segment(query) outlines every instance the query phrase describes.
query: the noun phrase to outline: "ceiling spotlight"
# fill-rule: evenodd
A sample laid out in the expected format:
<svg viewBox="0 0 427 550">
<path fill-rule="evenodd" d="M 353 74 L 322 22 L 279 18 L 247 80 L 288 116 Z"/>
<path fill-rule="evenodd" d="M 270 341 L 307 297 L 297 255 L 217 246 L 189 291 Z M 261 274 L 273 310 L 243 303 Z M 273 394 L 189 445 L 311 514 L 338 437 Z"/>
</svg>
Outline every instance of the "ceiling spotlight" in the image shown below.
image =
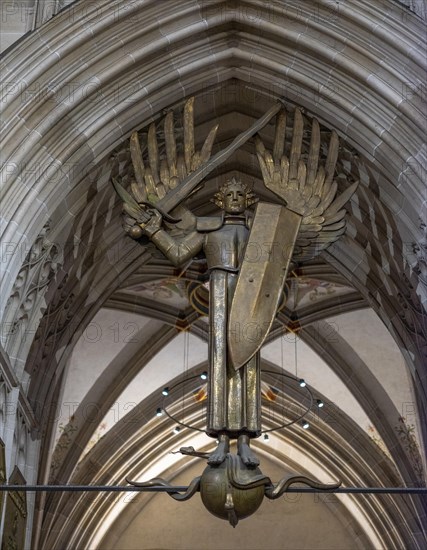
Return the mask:
<svg viewBox="0 0 427 550">
<path fill-rule="evenodd" d="M 324 402 L 320 399 L 317 399 L 316 402 L 317 402 L 317 406 L 320 408 L 324 406 Z"/>
<path fill-rule="evenodd" d="M 302 425 L 303 429 L 308 429 L 310 426 L 308 422 L 309 421 L 304 420 L 303 422 L 302 420 Z"/>
<path fill-rule="evenodd" d="M 165 387 L 162 391 L 162 395 L 164 396 L 168 396 L 169 392 L 169 388 L 167 387 Z"/>
<path fill-rule="evenodd" d="M 264 441 L 268 442 L 269 440 L 269 436 L 268 434 L 264 434 L 264 438 L 263 436 Z"/>
<path fill-rule="evenodd" d="M 307 385 L 304 379 L 300 378 L 302 379 L 299 379 L 299 383 L 300 387 L 305 387 Z"/>
<path fill-rule="evenodd" d="M 180 428 L 181 427 L 177 426 L 173 429 L 173 433 L 176 434 L 178 434 L 180 432 Z"/>
<path fill-rule="evenodd" d="M 163 415 L 163 410 L 161 408 L 157 408 L 156 412 L 156 416 L 160 417 L 161 416 Z"/>
<path fill-rule="evenodd" d="M 208 374 L 205 370 L 200 376 L 200 377 L 202 380 L 206 380 L 208 376 Z"/>
</svg>

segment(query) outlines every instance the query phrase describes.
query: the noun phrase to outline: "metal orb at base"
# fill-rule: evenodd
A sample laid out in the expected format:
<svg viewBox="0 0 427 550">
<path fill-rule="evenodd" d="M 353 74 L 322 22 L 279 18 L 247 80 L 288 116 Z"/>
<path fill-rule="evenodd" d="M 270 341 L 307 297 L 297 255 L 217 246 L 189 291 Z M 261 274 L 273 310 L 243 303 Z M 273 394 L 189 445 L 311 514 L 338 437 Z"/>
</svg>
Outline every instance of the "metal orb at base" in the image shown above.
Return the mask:
<svg viewBox="0 0 427 550">
<path fill-rule="evenodd" d="M 228 521 L 234 528 L 240 520 L 246 518 L 253 514 L 260 506 L 264 498 L 265 488 L 263 484 L 254 487 L 250 487 L 252 480 L 262 478 L 262 471 L 258 468 L 249 468 L 239 460 L 238 472 L 240 484 L 249 486 L 244 488 L 237 487 L 231 481 L 229 473 L 229 464 L 227 459 L 223 463 L 217 466 L 207 466 L 202 475 L 200 481 L 200 492 L 202 501 L 206 509 L 212 514 L 217 517 Z"/>
</svg>

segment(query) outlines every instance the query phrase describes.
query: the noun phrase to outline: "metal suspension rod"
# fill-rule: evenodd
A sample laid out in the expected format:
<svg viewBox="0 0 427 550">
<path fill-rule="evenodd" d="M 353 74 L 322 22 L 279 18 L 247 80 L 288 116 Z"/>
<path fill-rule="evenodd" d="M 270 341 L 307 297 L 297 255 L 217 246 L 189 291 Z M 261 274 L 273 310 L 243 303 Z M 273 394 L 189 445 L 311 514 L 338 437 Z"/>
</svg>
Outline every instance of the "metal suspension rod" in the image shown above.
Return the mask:
<svg viewBox="0 0 427 550">
<path fill-rule="evenodd" d="M 173 486 L 169 487 L 161 486 L 140 487 L 130 486 L 113 486 L 91 485 L 0 485 L 0 491 L 47 492 L 164 492 L 168 493 L 184 492 L 189 488 L 186 486 Z M 329 493 L 352 494 L 422 494 L 427 495 L 427 487 L 401 487 L 395 488 L 377 487 L 373 488 L 361 487 L 342 487 L 334 489 L 323 490 L 307 487 L 291 487 L 287 489 L 286 493 Z"/>
</svg>

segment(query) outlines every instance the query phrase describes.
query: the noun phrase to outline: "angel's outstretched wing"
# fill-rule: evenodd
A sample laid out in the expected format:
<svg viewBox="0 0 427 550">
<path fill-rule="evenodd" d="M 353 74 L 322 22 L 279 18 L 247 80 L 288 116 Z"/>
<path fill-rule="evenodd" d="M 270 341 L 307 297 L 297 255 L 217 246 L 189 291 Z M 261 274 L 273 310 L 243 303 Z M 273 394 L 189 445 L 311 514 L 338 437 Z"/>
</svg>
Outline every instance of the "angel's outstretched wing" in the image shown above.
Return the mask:
<svg viewBox="0 0 427 550">
<path fill-rule="evenodd" d="M 115 186 L 123 201 L 124 217 L 124 228 L 132 236 L 137 238 L 143 233 L 137 230 L 150 218 L 146 207 L 154 206 L 189 175 L 203 165 L 207 163 L 210 157 L 218 125 L 214 126 L 210 131 L 200 151 L 195 151 L 194 130 L 194 96 L 185 103 L 183 115 L 183 125 L 182 138 L 177 140 L 173 111 L 168 112 L 162 124 L 157 126 L 152 122 L 144 136 L 144 144 L 141 144 L 138 132 L 132 134 L 130 140 L 130 150 L 135 178 L 131 183 L 131 193 L 124 192 L 116 182 Z M 181 203 L 164 217 L 165 221 L 174 224 L 175 232 L 185 233 L 193 228 L 195 224 L 195 216 Z"/>
<path fill-rule="evenodd" d="M 334 177 L 338 157 L 339 141 L 336 132 L 332 131 L 326 159 L 322 165 L 321 160 L 321 151 L 320 128 L 317 119 L 312 120 L 311 137 L 308 155 L 304 161 L 302 151 L 304 123 L 301 111 L 296 108 L 295 113 L 289 157 L 285 156 L 286 111 L 282 110 L 277 116 L 275 137 L 272 155 L 265 147 L 259 135 L 255 139 L 257 154 L 265 186 L 283 200 L 287 208 L 303 216 L 293 256 L 294 261 L 308 260 L 316 256 L 324 249 L 339 238 L 345 231 L 346 223 L 344 218 L 347 211 L 343 207 L 357 188 L 358 182 L 351 184 L 341 195 L 337 196 L 337 184 Z"/>
</svg>

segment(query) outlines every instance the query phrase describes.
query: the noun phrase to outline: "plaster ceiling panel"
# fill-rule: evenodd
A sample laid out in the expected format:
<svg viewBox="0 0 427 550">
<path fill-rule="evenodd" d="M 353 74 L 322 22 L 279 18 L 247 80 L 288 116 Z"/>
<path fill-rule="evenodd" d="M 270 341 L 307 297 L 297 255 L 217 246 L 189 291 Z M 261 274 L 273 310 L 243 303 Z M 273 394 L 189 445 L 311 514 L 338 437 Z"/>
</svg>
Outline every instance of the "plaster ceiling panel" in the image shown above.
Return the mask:
<svg viewBox="0 0 427 550">
<path fill-rule="evenodd" d="M 134 274 L 132 284 L 122 289 L 108 302 L 109 306 L 116 308 L 124 307 L 123 298 L 126 296 L 135 298 L 135 304 L 143 304 L 152 311 L 152 316 L 158 318 L 164 311 L 166 306 L 168 313 L 177 312 L 187 313 L 191 307 L 204 318 L 207 314 L 209 301 L 209 287 L 208 283 L 197 282 L 188 277 L 186 272 L 182 277 L 167 277 L 146 281 L 143 271 L 140 276 Z M 356 296 L 354 288 L 345 283 L 343 279 L 327 266 L 318 262 L 309 268 L 303 276 L 291 274 L 287 281 L 285 293 L 278 311 L 286 311 L 289 316 L 291 312 L 298 312 L 298 318 L 302 319 L 307 311 L 320 313 L 337 304 L 343 309 L 352 307 Z M 203 279 L 206 272 L 206 266 L 205 261 L 198 260 L 191 265 Z M 159 276 L 162 267 L 159 265 Z M 153 273 L 157 270 L 154 266 Z M 125 298 L 126 303 L 131 303 Z"/>
<path fill-rule="evenodd" d="M 0 14 L 2 30 L 0 38 L 0 52 L 3 52 L 23 35 L 30 30 L 33 24 L 35 7 L 35 0 L 21 0 L 18 2 L 11 1 L 7 2 L 1 2 L 0 7 Z"/>
<path fill-rule="evenodd" d="M 300 277 L 297 279 L 292 279 L 289 296 L 287 302 L 287 307 L 293 310 L 315 303 L 321 307 L 321 303 L 333 297 L 337 298 L 349 294 L 354 293 L 354 289 L 350 286 L 316 278 Z M 292 284 L 295 280 L 296 284 Z"/>
<path fill-rule="evenodd" d="M 92 386 L 113 358 L 127 345 L 138 345 L 135 335 L 148 323 L 149 319 L 133 313 L 102 308 L 87 327 L 75 346 L 68 364 L 68 369 L 58 415 L 58 429 L 67 423 Z"/>
<path fill-rule="evenodd" d="M 123 292 L 130 294 L 139 296 L 143 298 L 147 298 L 163 304 L 172 306 L 180 309 L 184 309 L 189 306 L 185 281 L 174 278 L 167 278 L 138 284 L 125 288 Z"/>
<path fill-rule="evenodd" d="M 348 415 L 363 429 L 368 432 L 371 425 L 371 421 L 355 398 L 344 383 L 320 357 L 306 344 L 299 338 L 293 334 L 287 334 L 263 347 L 261 354 L 264 359 L 281 366 L 289 373 L 305 380 L 312 390 L 315 397 L 317 390 L 329 400 L 319 414 L 330 419 L 331 425 L 339 421 L 339 410 L 343 411 Z"/>
<path fill-rule="evenodd" d="M 161 391 L 163 387 L 168 386 L 169 381 L 195 366 L 207 360 L 207 345 L 198 338 L 186 333 L 182 333 L 177 336 L 157 354 L 146 365 L 134 378 L 118 398 L 100 424 L 94 436 L 82 456 L 91 448 L 98 438 L 106 434 L 116 423 L 153 392 L 158 391 L 158 407 L 162 406 L 162 399 Z M 147 420 L 141 419 L 141 425 Z M 153 408 L 153 417 L 156 412 Z"/>
<path fill-rule="evenodd" d="M 346 340 L 358 353 L 360 357 L 366 364 L 385 389 L 399 412 L 405 417 L 409 408 L 414 412 L 414 398 L 410 389 L 412 385 L 408 373 L 403 357 L 396 343 L 379 318 L 371 308 L 345 313 L 329 318 L 328 322 L 334 325 L 340 336 Z"/>
<path fill-rule="evenodd" d="M 404 359 L 396 343 L 393 338 L 377 315 L 370 309 L 364 309 L 338 315 L 328 319 L 340 336 L 345 339 L 358 354 L 387 392 L 401 416 L 406 418 L 407 423 L 414 424 L 417 417 L 415 399 L 411 389 L 412 385 Z"/>
</svg>

